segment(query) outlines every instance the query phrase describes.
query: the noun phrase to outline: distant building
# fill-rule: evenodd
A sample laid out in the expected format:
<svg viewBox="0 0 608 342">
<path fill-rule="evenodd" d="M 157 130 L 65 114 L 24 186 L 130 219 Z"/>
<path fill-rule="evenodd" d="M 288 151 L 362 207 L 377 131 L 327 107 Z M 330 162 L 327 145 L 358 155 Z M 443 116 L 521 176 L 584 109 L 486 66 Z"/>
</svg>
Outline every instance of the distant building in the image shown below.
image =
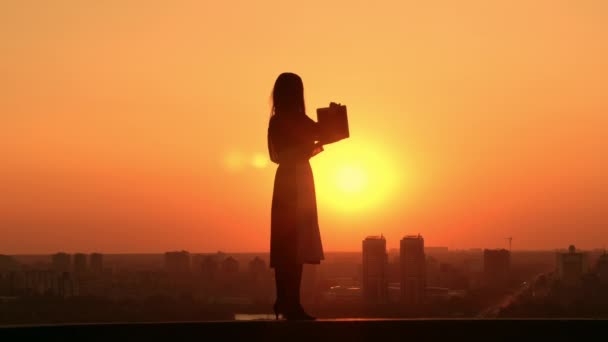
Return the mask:
<svg viewBox="0 0 608 342">
<path fill-rule="evenodd" d="M 173 273 L 177 273 L 182 274 L 189 273 L 191 265 L 190 253 L 186 251 L 176 251 L 172 252 L 165 252 L 165 268 L 167 272 Z"/>
<path fill-rule="evenodd" d="M 267 269 L 266 264 L 262 259 L 256 256 L 256 257 L 249 262 L 249 269 L 250 273 L 257 275 L 266 272 Z"/>
<path fill-rule="evenodd" d="M 52 256 L 52 267 L 54 271 L 59 272 L 69 272 L 71 269 L 71 258 L 70 254 L 60 252 L 53 255 Z"/>
<path fill-rule="evenodd" d="M 401 299 L 404 304 L 413 305 L 421 304 L 424 299 L 426 284 L 426 261 L 424 249 L 424 240 L 422 236 L 418 235 L 412 235 L 410 236 L 405 236 L 400 242 L 401 293 Z"/>
<path fill-rule="evenodd" d="M 13 272 L 9 276 L 9 293 L 13 295 L 51 295 L 63 297 L 70 297 L 79 295 L 79 288 L 77 283 L 71 273 L 67 272 L 58 272 L 51 270 L 24 270 L 19 272 Z"/>
<path fill-rule="evenodd" d="M 68 272 L 64 272 L 59 275 L 58 279 L 57 290 L 57 294 L 62 297 L 69 297 L 76 296 L 79 294 L 77 282 L 74 279 Z"/>
<path fill-rule="evenodd" d="M 226 274 L 231 274 L 238 273 L 239 269 L 239 262 L 231 256 L 230 256 L 223 260 L 223 261 L 221 265 L 222 271 Z"/>
<path fill-rule="evenodd" d="M 482 254 L 477 257 L 477 255 L 474 255 L 466 257 L 463 261 L 463 267 L 466 272 L 474 274 L 477 273 L 483 274 L 484 266 L 483 256 Z"/>
<path fill-rule="evenodd" d="M 212 281 L 216 279 L 219 268 L 219 264 L 217 260 L 214 256 L 210 255 L 206 256 L 205 257 L 201 263 L 201 274 L 204 280 L 207 281 Z"/>
<path fill-rule="evenodd" d="M 303 267 L 303 271 L 301 283 L 301 303 L 312 303 L 316 301 L 319 297 L 321 292 L 318 286 L 320 278 L 320 275 L 318 271 L 318 267 L 316 265 L 306 264 Z"/>
<path fill-rule="evenodd" d="M 87 262 L 87 255 L 82 253 L 75 253 L 74 256 L 73 260 L 74 272 L 78 274 L 82 274 L 87 272 L 88 267 Z"/>
<path fill-rule="evenodd" d="M 45 270 L 29 270 L 23 273 L 24 281 L 24 288 L 28 290 L 29 293 L 34 293 L 39 295 L 52 294 L 56 295 L 60 293 L 59 285 L 62 283 L 59 281 L 64 273 L 59 274 L 59 276 L 56 272 Z M 65 292 L 62 288 L 62 293 Z"/>
<path fill-rule="evenodd" d="M 12 271 L 17 270 L 21 268 L 21 265 L 17 262 L 15 258 L 7 255 L 4 255 L 0 254 L 0 272 L 7 271 Z"/>
<path fill-rule="evenodd" d="M 484 249 L 483 265 L 484 285 L 495 288 L 503 288 L 507 286 L 509 281 L 511 257 L 510 251 L 503 249 Z"/>
<path fill-rule="evenodd" d="M 99 253 L 91 253 L 89 259 L 91 272 L 95 274 L 102 274 L 103 272 L 103 254 Z"/>
<path fill-rule="evenodd" d="M 608 284 L 608 255 L 604 250 L 604 253 L 599 256 L 596 266 L 596 274 L 597 274 L 599 278 L 601 283 L 606 284 Z"/>
<path fill-rule="evenodd" d="M 349 303 L 355 303 L 359 302 L 362 295 L 362 289 L 358 287 L 348 287 L 337 285 L 331 287 L 327 290 L 322 293 L 323 300 L 330 303 L 342 304 Z"/>
<path fill-rule="evenodd" d="M 556 263 L 557 273 L 563 284 L 567 286 L 576 286 L 580 284 L 581 278 L 588 270 L 588 257 L 586 253 L 581 252 L 577 252 L 575 246 L 571 245 L 568 250 L 568 252 L 558 252 L 556 255 Z"/>
<path fill-rule="evenodd" d="M 388 298 L 388 290 L 387 267 L 388 258 L 386 248 L 386 241 L 384 237 L 380 236 L 371 236 L 362 241 L 362 290 L 364 302 L 372 303 L 385 303 Z"/>
<path fill-rule="evenodd" d="M 462 290 L 469 289 L 471 285 L 471 281 L 470 276 L 465 275 L 461 268 L 456 267 L 452 264 L 448 263 L 439 263 L 439 286 L 434 286 L 437 287 L 448 288 L 451 290 Z"/>
<path fill-rule="evenodd" d="M 444 255 L 448 254 L 449 250 L 448 247 L 440 246 L 427 246 L 429 247 L 425 247 L 425 254 L 430 255 Z"/>
<path fill-rule="evenodd" d="M 191 254 L 191 259 L 190 257 L 191 263 L 191 268 L 193 272 L 200 273 L 202 269 L 201 270 L 201 266 L 208 254 L 205 254 L 197 253 L 195 254 Z"/>
<path fill-rule="evenodd" d="M 427 255 L 426 258 L 426 285 L 430 287 L 441 287 L 441 282 L 440 263 L 437 259 L 431 256 Z"/>
<path fill-rule="evenodd" d="M 429 298 L 441 298 L 445 299 L 449 297 L 449 292 L 450 292 L 448 288 L 440 287 L 427 287 L 425 290 L 425 295 Z"/>
</svg>

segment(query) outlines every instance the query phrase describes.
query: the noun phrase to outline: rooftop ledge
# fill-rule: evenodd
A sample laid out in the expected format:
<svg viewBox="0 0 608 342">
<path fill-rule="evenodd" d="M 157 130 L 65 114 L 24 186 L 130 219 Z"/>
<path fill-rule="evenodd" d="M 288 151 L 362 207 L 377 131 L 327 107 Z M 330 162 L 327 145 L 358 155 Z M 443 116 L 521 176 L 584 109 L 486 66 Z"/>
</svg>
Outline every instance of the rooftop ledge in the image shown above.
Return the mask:
<svg viewBox="0 0 608 342">
<path fill-rule="evenodd" d="M 419 341 L 467 341 L 482 339 L 489 341 L 503 340 L 516 341 L 515 339 L 526 341 L 537 337 L 545 340 L 549 338 L 570 338 L 574 341 L 604 333 L 608 321 L 599 319 L 503 319 L 496 320 L 478 319 L 340 319 L 322 320 L 314 321 L 228 321 L 141 323 L 115 323 L 5 326 L 0 328 L 0 341 L 28 341 L 36 339 L 43 341 L 146 341 L 189 341 L 217 339 L 221 341 L 309 341 L 313 342 L 326 341 L 342 342 L 351 341 L 380 341 L 396 337 L 400 340 Z"/>
</svg>

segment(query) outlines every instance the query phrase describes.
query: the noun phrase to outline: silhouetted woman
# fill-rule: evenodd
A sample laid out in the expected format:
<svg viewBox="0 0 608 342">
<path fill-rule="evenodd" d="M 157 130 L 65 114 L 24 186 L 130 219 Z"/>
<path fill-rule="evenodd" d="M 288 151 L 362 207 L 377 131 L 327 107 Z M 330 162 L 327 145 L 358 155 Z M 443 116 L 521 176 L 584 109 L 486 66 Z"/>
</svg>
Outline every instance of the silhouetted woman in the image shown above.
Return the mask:
<svg viewBox="0 0 608 342">
<path fill-rule="evenodd" d="M 309 160 L 313 156 L 322 151 L 317 123 L 306 115 L 303 92 L 303 83 L 298 75 L 291 73 L 282 73 L 276 80 L 272 94 L 272 115 L 269 122 L 268 135 L 268 147 L 271 160 L 279 165 L 276 172 L 272 202 L 271 221 L 270 264 L 275 270 L 277 298 L 274 307 L 277 318 L 280 313 L 288 320 L 310 320 L 315 318 L 306 313 L 300 304 L 300 285 L 304 263 L 317 264 L 324 258 L 317 217 L 316 199 L 313 175 Z"/>
</svg>

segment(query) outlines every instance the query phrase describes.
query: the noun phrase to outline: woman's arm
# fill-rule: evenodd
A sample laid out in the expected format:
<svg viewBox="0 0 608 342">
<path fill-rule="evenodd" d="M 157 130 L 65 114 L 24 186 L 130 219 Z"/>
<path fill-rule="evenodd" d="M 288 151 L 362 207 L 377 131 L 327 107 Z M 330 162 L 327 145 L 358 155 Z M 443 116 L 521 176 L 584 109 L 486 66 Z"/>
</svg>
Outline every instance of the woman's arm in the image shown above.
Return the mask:
<svg viewBox="0 0 608 342">
<path fill-rule="evenodd" d="M 321 129 L 319 124 L 307 116 L 305 116 L 306 120 L 306 129 L 308 137 L 306 138 L 313 142 L 311 147 L 312 149 L 310 153 L 310 158 L 316 155 L 324 150 L 323 146 L 323 142 L 321 140 Z"/>
<path fill-rule="evenodd" d="M 299 118 L 282 119 L 276 118 L 271 119 L 268 135 L 268 143 L 271 160 L 277 163 L 286 162 L 290 160 L 297 160 L 308 159 L 323 151 L 322 143 L 319 140 L 320 136 L 319 127 L 317 123 L 306 116 Z"/>
<path fill-rule="evenodd" d="M 316 142 L 321 142 L 321 128 L 318 122 L 314 121 L 314 120 L 307 116 L 305 118 L 305 123 L 307 134 L 310 138 L 311 138 Z"/>
</svg>

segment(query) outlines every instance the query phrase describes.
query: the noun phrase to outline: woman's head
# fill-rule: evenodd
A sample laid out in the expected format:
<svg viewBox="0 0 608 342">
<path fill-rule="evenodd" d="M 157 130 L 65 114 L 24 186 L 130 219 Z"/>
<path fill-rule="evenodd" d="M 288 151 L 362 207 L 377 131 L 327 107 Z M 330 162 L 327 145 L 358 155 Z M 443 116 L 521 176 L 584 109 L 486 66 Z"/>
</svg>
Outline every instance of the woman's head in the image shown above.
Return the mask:
<svg viewBox="0 0 608 342">
<path fill-rule="evenodd" d="M 281 73 L 275 82 L 272 94 L 272 114 L 274 115 L 278 114 L 297 113 L 305 114 L 304 93 L 302 79 L 297 75 L 293 73 Z"/>
</svg>

